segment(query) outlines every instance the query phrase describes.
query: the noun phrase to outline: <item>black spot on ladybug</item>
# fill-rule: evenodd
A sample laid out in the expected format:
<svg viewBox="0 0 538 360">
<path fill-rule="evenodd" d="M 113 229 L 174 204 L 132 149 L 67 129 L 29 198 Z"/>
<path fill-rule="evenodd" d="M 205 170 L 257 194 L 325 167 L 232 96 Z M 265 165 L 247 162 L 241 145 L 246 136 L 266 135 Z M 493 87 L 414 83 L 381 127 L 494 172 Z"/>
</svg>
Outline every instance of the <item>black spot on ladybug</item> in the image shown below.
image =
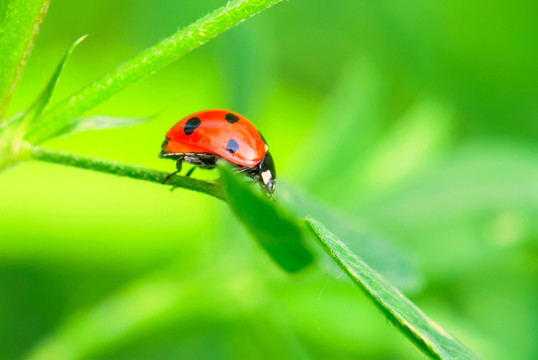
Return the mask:
<svg viewBox="0 0 538 360">
<path fill-rule="evenodd" d="M 267 144 L 267 142 L 261 133 L 261 132 L 258 131 L 259 135 L 264 143 Z"/>
<path fill-rule="evenodd" d="M 233 124 L 239 121 L 239 117 L 231 113 L 227 113 L 225 117 L 225 120 L 232 124 Z"/>
<path fill-rule="evenodd" d="M 201 120 L 197 117 L 193 117 L 189 119 L 184 126 L 184 131 L 185 135 L 191 135 L 198 127 L 201 123 Z"/>
<path fill-rule="evenodd" d="M 236 140 L 232 139 L 231 138 L 228 142 L 227 147 L 227 151 L 231 153 L 232 154 L 238 151 L 239 147 L 239 145 Z"/>
</svg>

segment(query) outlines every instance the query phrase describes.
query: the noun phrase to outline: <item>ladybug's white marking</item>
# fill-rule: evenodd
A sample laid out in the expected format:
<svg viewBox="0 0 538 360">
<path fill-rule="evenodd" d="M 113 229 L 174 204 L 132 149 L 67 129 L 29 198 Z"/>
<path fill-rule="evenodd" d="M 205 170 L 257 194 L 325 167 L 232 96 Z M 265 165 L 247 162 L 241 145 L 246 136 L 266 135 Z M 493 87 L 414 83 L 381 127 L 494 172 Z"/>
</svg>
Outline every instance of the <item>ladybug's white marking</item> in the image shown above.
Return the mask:
<svg viewBox="0 0 538 360">
<path fill-rule="evenodd" d="M 270 170 L 267 170 L 261 173 L 262 179 L 264 184 L 267 184 L 272 177 L 271 172 Z"/>
<path fill-rule="evenodd" d="M 267 144 L 265 144 L 265 151 L 267 152 L 269 148 Z"/>
</svg>

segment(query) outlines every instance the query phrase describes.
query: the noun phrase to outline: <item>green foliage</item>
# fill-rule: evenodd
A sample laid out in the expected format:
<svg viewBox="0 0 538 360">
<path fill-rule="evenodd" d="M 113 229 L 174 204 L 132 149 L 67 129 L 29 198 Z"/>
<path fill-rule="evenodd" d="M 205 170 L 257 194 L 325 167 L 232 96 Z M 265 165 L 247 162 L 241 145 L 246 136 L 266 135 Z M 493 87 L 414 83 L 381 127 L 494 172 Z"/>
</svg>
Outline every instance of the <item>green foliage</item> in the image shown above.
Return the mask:
<svg viewBox="0 0 538 360">
<path fill-rule="evenodd" d="M 65 100 L 53 109 L 43 115 L 42 126 L 31 128 L 26 139 L 33 143 L 41 143 L 58 134 L 68 123 L 72 119 L 78 117 L 91 108 L 96 106 L 128 86 L 153 74 L 164 67 L 222 33 L 261 11 L 277 3 L 282 0 L 234 0 L 229 2 L 224 6 L 207 15 L 143 52 L 134 58 L 124 63 L 100 79 L 95 81 L 75 95 Z"/>
<path fill-rule="evenodd" d="M 153 117 L 137 118 L 117 117 L 98 115 L 94 116 L 78 118 L 71 120 L 67 126 L 57 135 L 60 136 L 66 136 L 90 130 L 100 130 L 118 128 L 140 124 L 153 120 Z"/>
<path fill-rule="evenodd" d="M 285 210 L 272 201 L 255 194 L 249 186 L 240 180 L 226 164 L 220 164 L 220 169 L 228 203 L 235 214 L 258 242 L 274 260 L 278 264 L 288 272 L 298 272 L 313 262 L 313 255 L 305 246 L 302 232 L 296 221 Z"/>
<path fill-rule="evenodd" d="M 5 0 L 0 3 L 0 102 L 0 122 L 3 118 L 13 93 L 20 79 L 28 57 L 32 49 L 34 41 L 49 4 L 49 0 Z"/>
<path fill-rule="evenodd" d="M 42 161 L 65 165 L 98 171 L 121 176 L 163 184 L 164 180 L 168 177 L 169 173 L 144 168 L 137 166 L 132 166 L 115 162 L 108 161 L 90 158 L 64 152 L 52 150 L 35 146 L 28 149 L 29 154 L 29 158 Z M 174 176 L 167 181 L 166 184 L 175 187 L 179 187 L 208 194 L 220 199 L 225 199 L 221 188 L 217 184 L 182 176 Z"/>
<path fill-rule="evenodd" d="M 105 129 L 142 123 L 150 119 L 137 119 L 133 118 L 96 116 L 88 118 L 75 118 L 127 86 L 152 74 L 235 25 L 280 1 L 281 0 L 235 0 L 209 14 L 145 51 L 117 68 L 56 107 L 51 111 L 53 115 L 42 114 L 50 100 L 68 59 L 76 47 L 86 36 L 79 38 L 68 50 L 62 59 L 48 84 L 42 93 L 30 108 L 24 112 L 13 117 L 1 128 L 0 148 L 4 153 L 0 165 L 10 164 L 17 155 L 22 159 L 30 154 L 30 158 L 101 171 L 124 176 L 158 182 L 162 182 L 166 178 L 167 174 L 150 170 L 76 156 L 76 155 L 53 151 L 20 143 L 19 134 L 23 134 L 32 145 L 52 138 L 92 129 Z M 184 177 L 174 177 L 169 184 L 207 193 L 221 199 L 222 191 L 213 184 Z M 18 14 L 19 9 L 10 5 L 0 9 L 7 19 Z M 22 130 L 17 127 L 22 121 Z M 17 129 L 7 133 L 6 129 Z"/>
<path fill-rule="evenodd" d="M 534 143 L 536 64 L 532 46 L 537 34 L 532 17 L 537 5 L 511 3 L 509 7 L 472 5 L 462 0 L 448 3 L 340 2 L 336 4 L 296 0 L 225 35 L 186 58 L 182 64 L 131 89 L 111 104 L 103 102 L 279 0 L 234 0 L 203 17 L 107 73 L 113 63 L 166 36 L 212 8 L 214 2 L 140 2 L 116 5 L 104 0 L 76 3 L 59 0 L 52 7 L 32 64 L 31 60 L 5 119 L 0 125 L 0 168 L 21 164 L 0 177 L 0 287 L 7 290 L 0 297 L 1 358 L 257 358 L 387 358 L 417 359 L 419 351 L 434 359 L 477 359 L 469 349 L 425 315 L 425 311 L 487 359 L 536 359 L 537 246 L 536 147 Z M 156 159 L 164 129 L 191 111 L 215 107 L 231 108 L 250 117 L 269 141 L 280 177 L 274 201 L 222 164 L 220 171 L 197 171 L 193 178 L 176 175 L 163 184 L 173 164 Z M 48 4 L 44 1 L 0 1 L 0 119 L 4 114 Z M 57 64 L 58 50 L 81 33 L 92 33 L 92 41 L 79 49 L 75 61 L 64 67 L 77 42 L 69 49 L 37 100 L 32 102 L 44 75 Z M 400 332 L 393 330 L 368 301 L 358 295 L 341 270 L 353 281 Z M 53 95 L 76 94 L 48 107 Z M 268 254 L 281 268 L 297 275 L 288 276 L 264 258 Z M 161 114 L 150 121 L 139 114 Z M 89 154 L 118 162 L 78 155 Z M 130 182 L 125 177 L 153 183 Z M 49 140 L 48 148 L 35 146 Z"/>
<path fill-rule="evenodd" d="M 293 212 L 298 219 L 309 217 L 314 218 L 321 222 L 335 234 L 354 252 L 358 254 L 372 267 L 386 278 L 389 282 L 405 292 L 417 292 L 425 285 L 422 275 L 409 257 L 401 248 L 397 248 L 394 244 L 365 224 L 357 219 L 316 199 L 313 195 L 304 192 L 297 188 L 289 186 L 281 181 L 279 185 L 279 199 L 287 209 Z M 334 265 L 334 261 L 323 256 L 318 262 L 330 271 Z"/>
<path fill-rule="evenodd" d="M 40 128 L 41 114 L 45 110 L 60 79 L 60 77 L 66 65 L 68 60 L 77 46 L 86 38 L 86 35 L 76 40 L 68 49 L 58 65 L 49 82 L 41 94 L 28 110 L 23 114 L 23 120 L 25 123 L 24 127 L 29 129 Z"/>
<path fill-rule="evenodd" d="M 17 155 L 16 153 L 21 151 L 25 147 L 22 143 L 23 138 L 28 129 L 39 128 L 42 113 L 46 108 L 58 83 L 63 70 L 69 58 L 76 47 L 83 41 L 86 36 L 83 36 L 75 41 L 66 52 L 45 88 L 40 95 L 28 109 L 9 118 L 0 124 L 0 133 L 4 129 L 9 129 L 10 131 L 0 135 L 0 153 L 5 152 L 0 158 L 0 167 L 2 167 L 2 158 L 6 159 Z M 75 132 L 81 127 L 79 119 L 72 121 L 72 126 L 65 131 Z M 13 152 L 16 154 L 9 154 Z"/>
<path fill-rule="evenodd" d="M 414 304 L 397 289 L 388 283 L 375 271 L 356 255 L 343 243 L 331 233 L 320 222 L 307 217 L 306 222 L 327 252 L 348 276 L 354 281 L 384 314 L 390 322 L 398 328 L 426 354 L 434 359 L 480 359 L 449 333 L 428 317 Z"/>
</svg>

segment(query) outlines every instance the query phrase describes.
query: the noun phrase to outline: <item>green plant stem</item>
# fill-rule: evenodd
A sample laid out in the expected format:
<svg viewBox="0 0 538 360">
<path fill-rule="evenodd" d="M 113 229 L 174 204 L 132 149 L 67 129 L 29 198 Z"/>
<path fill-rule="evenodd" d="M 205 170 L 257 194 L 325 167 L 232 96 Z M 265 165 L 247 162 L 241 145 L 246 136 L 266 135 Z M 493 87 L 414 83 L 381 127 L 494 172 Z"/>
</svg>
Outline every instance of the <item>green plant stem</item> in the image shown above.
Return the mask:
<svg viewBox="0 0 538 360">
<path fill-rule="evenodd" d="M 161 184 L 169 174 L 169 173 L 126 164 L 87 157 L 77 155 L 61 151 L 48 149 L 41 147 L 34 146 L 29 148 L 29 155 L 30 159 L 71 166 L 91 170 L 148 181 Z M 204 181 L 177 175 L 168 180 L 165 185 L 182 188 L 199 192 L 224 200 L 224 194 L 220 185 L 214 182 Z"/>
<path fill-rule="evenodd" d="M 0 122 L 3 118 L 15 89 L 18 84 L 27 60 L 33 47 L 34 41 L 49 5 L 49 0 L 36 0 L 32 1 L 22 0 L 0 0 Z"/>
<path fill-rule="evenodd" d="M 234 0 L 203 17 L 135 57 L 86 87 L 76 94 L 60 103 L 49 111 L 45 112 L 40 120 L 40 126 L 36 126 L 29 130 L 26 139 L 32 143 L 40 143 L 52 137 L 58 132 L 72 119 L 78 117 L 88 110 L 94 107 L 135 82 L 148 77 L 172 62 L 222 33 L 263 10 L 281 1 L 282 0 Z"/>
</svg>

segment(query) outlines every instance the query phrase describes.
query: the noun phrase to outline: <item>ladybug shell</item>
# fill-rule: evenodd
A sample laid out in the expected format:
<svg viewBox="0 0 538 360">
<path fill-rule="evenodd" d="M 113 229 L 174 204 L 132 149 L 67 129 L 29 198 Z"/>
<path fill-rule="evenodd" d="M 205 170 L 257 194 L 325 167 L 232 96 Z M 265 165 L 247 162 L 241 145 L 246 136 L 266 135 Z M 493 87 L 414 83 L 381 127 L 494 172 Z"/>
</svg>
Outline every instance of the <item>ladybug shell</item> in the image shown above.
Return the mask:
<svg viewBox="0 0 538 360">
<path fill-rule="evenodd" d="M 206 110 L 189 115 L 180 121 L 169 130 L 167 134 L 168 141 L 163 144 L 163 152 L 180 154 L 187 153 L 210 153 L 218 155 L 234 164 L 246 167 L 252 167 L 258 165 L 266 155 L 268 147 L 261 135 L 254 125 L 244 117 L 234 112 L 226 110 Z"/>
</svg>

